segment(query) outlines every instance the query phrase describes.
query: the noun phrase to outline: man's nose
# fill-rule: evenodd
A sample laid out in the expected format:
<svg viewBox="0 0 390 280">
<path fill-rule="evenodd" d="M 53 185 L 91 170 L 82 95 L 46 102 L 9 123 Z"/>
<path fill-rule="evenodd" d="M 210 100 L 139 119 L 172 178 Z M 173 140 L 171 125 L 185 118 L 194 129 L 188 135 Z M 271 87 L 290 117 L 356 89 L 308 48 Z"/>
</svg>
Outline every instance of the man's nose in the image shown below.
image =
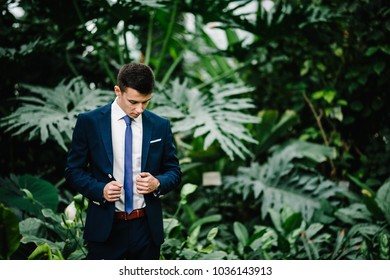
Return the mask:
<svg viewBox="0 0 390 280">
<path fill-rule="evenodd" d="M 141 113 L 139 114 L 143 113 L 144 109 L 144 108 L 140 102 L 139 105 L 138 103 L 136 109 L 137 113 Z"/>
</svg>

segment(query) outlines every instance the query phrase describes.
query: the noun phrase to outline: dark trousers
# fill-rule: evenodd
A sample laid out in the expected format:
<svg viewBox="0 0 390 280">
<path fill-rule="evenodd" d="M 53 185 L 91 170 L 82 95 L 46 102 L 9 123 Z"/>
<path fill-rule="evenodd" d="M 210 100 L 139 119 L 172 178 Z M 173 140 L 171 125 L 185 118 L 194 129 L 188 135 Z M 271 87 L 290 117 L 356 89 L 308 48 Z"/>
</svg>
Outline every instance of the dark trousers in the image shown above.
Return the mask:
<svg viewBox="0 0 390 280">
<path fill-rule="evenodd" d="M 102 259 L 113 260 L 127 259 L 138 260 L 158 260 L 160 255 L 160 246 L 155 245 L 152 239 L 147 221 L 145 217 L 131 220 L 114 220 L 112 230 L 107 241 L 103 242 L 87 242 L 88 252 L 87 259 L 92 260 Z"/>
</svg>

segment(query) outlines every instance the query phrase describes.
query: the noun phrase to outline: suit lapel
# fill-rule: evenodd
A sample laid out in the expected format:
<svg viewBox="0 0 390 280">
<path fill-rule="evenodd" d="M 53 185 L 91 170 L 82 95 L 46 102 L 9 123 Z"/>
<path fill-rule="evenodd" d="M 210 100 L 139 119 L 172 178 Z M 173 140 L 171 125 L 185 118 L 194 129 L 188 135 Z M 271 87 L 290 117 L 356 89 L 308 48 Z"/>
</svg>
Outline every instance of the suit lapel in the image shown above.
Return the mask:
<svg viewBox="0 0 390 280">
<path fill-rule="evenodd" d="M 141 168 L 141 172 L 145 171 L 146 162 L 148 157 L 150 142 L 154 125 L 147 111 L 144 111 L 143 115 L 142 116 L 143 132 L 142 145 L 142 151 Z"/>
<path fill-rule="evenodd" d="M 107 155 L 111 165 L 112 168 L 113 164 L 113 154 L 111 128 L 111 104 L 108 104 L 102 108 L 101 113 L 102 113 L 101 118 L 99 124 L 100 128 L 100 132 L 105 149 Z"/>
</svg>

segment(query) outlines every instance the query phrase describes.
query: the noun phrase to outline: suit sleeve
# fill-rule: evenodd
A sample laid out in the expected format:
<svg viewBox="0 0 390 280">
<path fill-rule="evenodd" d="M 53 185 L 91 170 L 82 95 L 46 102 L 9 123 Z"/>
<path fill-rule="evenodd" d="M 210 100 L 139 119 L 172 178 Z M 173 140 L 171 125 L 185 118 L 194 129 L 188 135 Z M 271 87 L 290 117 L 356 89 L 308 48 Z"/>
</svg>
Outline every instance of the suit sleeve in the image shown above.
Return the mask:
<svg viewBox="0 0 390 280">
<path fill-rule="evenodd" d="M 102 192 L 106 182 L 101 182 L 97 180 L 96 175 L 93 175 L 91 169 L 90 144 L 93 133 L 90 132 L 93 126 L 85 114 L 80 114 L 78 117 L 73 134 L 71 147 L 67 159 L 67 163 L 65 171 L 65 178 L 67 182 L 71 187 L 79 192 L 89 199 L 102 203 L 104 200 Z"/>
</svg>

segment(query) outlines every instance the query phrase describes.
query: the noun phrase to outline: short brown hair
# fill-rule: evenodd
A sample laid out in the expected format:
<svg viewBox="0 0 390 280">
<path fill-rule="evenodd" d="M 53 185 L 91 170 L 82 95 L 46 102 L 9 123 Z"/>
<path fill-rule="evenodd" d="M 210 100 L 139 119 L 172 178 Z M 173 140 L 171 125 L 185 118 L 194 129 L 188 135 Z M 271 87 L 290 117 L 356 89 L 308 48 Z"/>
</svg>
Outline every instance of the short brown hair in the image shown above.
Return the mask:
<svg viewBox="0 0 390 280">
<path fill-rule="evenodd" d="M 147 65 L 135 62 L 131 62 L 133 63 L 126 64 L 121 68 L 118 74 L 117 79 L 117 84 L 122 92 L 126 91 L 126 88 L 131 88 L 136 90 L 142 94 L 146 95 L 152 93 L 154 88 L 155 82 L 154 74 L 151 68 Z"/>
</svg>

